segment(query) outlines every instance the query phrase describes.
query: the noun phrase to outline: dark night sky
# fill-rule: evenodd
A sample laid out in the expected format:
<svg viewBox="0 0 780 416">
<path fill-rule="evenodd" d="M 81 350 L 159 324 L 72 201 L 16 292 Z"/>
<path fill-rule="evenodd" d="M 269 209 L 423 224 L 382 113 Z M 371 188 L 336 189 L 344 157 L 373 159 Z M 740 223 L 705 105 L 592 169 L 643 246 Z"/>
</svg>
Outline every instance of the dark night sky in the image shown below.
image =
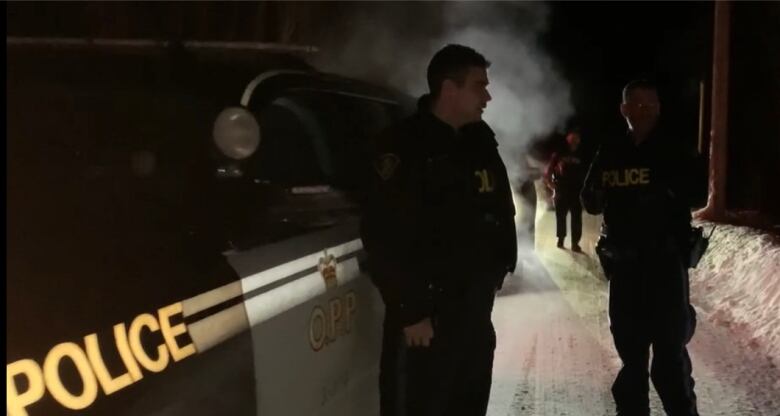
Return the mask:
<svg viewBox="0 0 780 416">
<path fill-rule="evenodd" d="M 653 79 L 660 83 L 664 116 L 685 129 L 685 135 L 697 135 L 698 80 L 708 78 L 711 65 L 712 3 L 578 3 L 552 3 L 551 27 L 543 42 L 561 66 L 562 73 L 571 82 L 573 99 L 581 127 L 593 137 L 597 132 L 621 130 L 624 125 L 618 114 L 621 87 L 629 80 L 640 77 Z"/>
<path fill-rule="evenodd" d="M 699 81 L 705 81 L 705 106 L 707 110 L 711 92 L 713 14 L 714 2 L 550 2 L 549 30 L 542 36 L 541 44 L 554 58 L 559 70 L 570 83 L 577 124 L 591 148 L 608 135 L 619 133 L 625 126 L 618 113 L 621 87 L 629 80 L 641 76 L 655 79 L 661 86 L 662 118 L 679 133 L 683 147 L 695 153 L 698 140 Z M 338 16 L 359 8 L 374 7 L 375 3 L 275 2 L 247 2 L 71 3 L 15 2 L 6 5 L 8 34 L 28 36 L 70 36 L 172 38 L 278 41 L 313 43 L 333 31 Z M 729 144 L 729 183 L 730 206 L 773 212 L 780 219 L 780 205 L 772 178 L 780 177 L 780 51 L 780 2 L 733 2 L 732 9 Z M 709 120 L 705 118 L 705 132 L 709 131 Z M 701 165 L 706 166 L 706 150 Z M 427 2 L 424 7 L 438 7 Z"/>
<path fill-rule="evenodd" d="M 577 121 L 592 149 L 607 134 L 617 134 L 625 125 L 618 113 L 621 86 L 638 76 L 653 79 L 659 83 L 662 103 L 662 120 L 673 129 L 684 147 L 692 154 L 696 150 L 698 139 L 699 81 L 705 82 L 705 113 L 703 137 L 706 145 L 710 128 L 709 105 L 711 95 L 714 4 L 710 2 L 594 3 L 553 2 L 550 30 L 542 41 L 559 64 L 564 75 L 571 83 Z M 735 209 L 759 210 L 780 219 L 780 205 L 775 180 L 780 174 L 780 27 L 780 2 L 736 2 L 731 5 L 731 49 L 729 95 L 729 146 L 728 205 Z M 706 190 L 707 148 L 699 158 L 701 192 Z"/>
</svg>

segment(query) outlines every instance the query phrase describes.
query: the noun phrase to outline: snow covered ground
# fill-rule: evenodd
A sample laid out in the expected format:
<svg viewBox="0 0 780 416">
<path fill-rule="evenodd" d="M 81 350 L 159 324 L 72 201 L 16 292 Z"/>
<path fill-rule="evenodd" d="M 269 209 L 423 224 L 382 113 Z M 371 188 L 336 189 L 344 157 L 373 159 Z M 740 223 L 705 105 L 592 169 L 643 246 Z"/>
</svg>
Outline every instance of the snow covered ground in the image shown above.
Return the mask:
<svg viewBox="0 0 780 416">
<path fill-rule="evenodd" d="M 707 223 L 700 223 L 708 232 L 714 226 L 718 227 L 711 239 L 709 249 L 697 268 L 691 271 L 691 290 L 693 301 L 703 315 L 714 324 L 728 328 L 737 335 L 734 339 L 740 341 L 742 346 L 756 349 L 768 355 L 775 366 L 780 366 L 780 242 L 777 238 L 746 227 Z"/>
<path fill-rule="evenodd" d="M 554 216 L 541 201 L 537 213 L 535 244 L 527 243 L 521 248 L 521 261 L 515 276 L 508 279 L 497 300 L 493 317 L 498 338 L 494 367 L 494 378 L 489 411 L 489 416 L 537 415 L 602 416 L 615 414 L 610 388 L 620 364 L 612 343 L 607 320 L 607 286 L 593 252 L 600 217 L 584 217 L 583 255 L 555 248 Z M 692 278 L 692 302 L 700 315 L 697 331 L 688 349 L 692 357 L 700 414 L 710 416 L 779 416 L 780 409 L 780 371 L 772 360 L 776 358 L 779 325 L 777 276 L 778 270 L 778 244 L 749 230 L 719 225 L 709 251 Z M 663 415 L 661 404 L 651 386 L 651 415 Z M 733 277 L 732 271 L 743 273 L 738 277 Z"/>
</svg>

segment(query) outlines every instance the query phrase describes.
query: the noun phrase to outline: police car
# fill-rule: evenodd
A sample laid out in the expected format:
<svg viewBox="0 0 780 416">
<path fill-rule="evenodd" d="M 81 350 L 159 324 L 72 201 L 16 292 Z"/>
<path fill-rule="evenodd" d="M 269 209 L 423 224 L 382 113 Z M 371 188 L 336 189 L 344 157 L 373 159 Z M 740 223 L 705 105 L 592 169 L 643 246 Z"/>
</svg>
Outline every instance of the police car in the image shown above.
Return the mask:
<svg viewBox="0 0 780 416">
<path fill-rule="evenodd" d="M 315 415 L 372 414 L 377 407 L 376 375 L 380 345 L 382 303 L 360 268 L 361 244 L 357 229 L 367 139 L 411 109 L 409 97 L 366 83 L 317 72 L 284 46 L 154 42 L 7 38 L 7 415 Z"/>
</svg>

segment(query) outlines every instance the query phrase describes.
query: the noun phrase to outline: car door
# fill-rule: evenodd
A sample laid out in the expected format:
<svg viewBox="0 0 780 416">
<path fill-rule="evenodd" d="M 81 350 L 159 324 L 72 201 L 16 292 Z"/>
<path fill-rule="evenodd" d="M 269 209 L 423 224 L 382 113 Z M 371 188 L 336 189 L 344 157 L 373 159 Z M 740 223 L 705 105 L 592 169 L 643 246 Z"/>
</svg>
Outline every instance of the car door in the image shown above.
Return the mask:
<svg viewBox="0 0 780 416">
<path fill-rule="evenodd" d="M 383 312 L 382 300 L 360 268 L 361 243 L 357 232 L 364 179 L 369 165 L 366 153 L 368 140 L 399 116 L 400 111 L 395 101 L 368 96 L 344 95 L 337 89 L 323 89 L 313 82 L 296 84 L 265 95 L 250 107 L 260 126 L 261 142 L 256 155 L 241 163 L 243 181 L 257 184 L 273 197 L 258 232 L 273 226 L 287 227 L 289 238 L 266 245 L 249 247 L 232 252 L 227 258 L 239 274 L 253 343 L 258 415 L 297 414 L 303 415 L 372 414 L 378 407 L 377 377 Z"/>
</svg>

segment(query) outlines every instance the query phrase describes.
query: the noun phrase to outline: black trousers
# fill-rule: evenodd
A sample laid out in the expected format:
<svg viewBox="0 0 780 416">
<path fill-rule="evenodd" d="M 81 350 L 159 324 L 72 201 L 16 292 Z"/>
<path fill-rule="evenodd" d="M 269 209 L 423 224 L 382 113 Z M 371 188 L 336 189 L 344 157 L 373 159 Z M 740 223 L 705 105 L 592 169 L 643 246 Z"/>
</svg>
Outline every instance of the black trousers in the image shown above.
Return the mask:
<svg viewBox="0 0 780 416">
<path fill-rule="evenodd" d="M 689 302 L 689 280 L 687 270 L 678 254 L 671 252 L 665 252 L 646 247 L 632 250 L 631 261 L 618 261 L 610 267 L 609 304 L 610 327 L 615 345 L 623 364 L 612 387 L 612 393 L 620 416 L 649 415 L 648 375 L 651 379 L 669 416 L 698 416 L 691 363 L 686 346 L 694 334 L 696 323 L 695 312 Z M 652 363 L 648 374 L 649 351 L 652 346 Z"/>
<path fill-rule="evenodd" d="M 403 340 L 399 331 L 400 325 L 395 315 L 390 310 L 386 310 L 383 326 L 383 334 L 379 373 L 380 411 L 380 416 L 398 416 L 403 415 L 399 394 L 400 386 L 399 376 L 402 363 L 399 359 L 403 346 Z"/>
<path fill-rule="evenodd" d="M 563 194 L 556 197 L 554 201 L 556 215 L 557 237 L 561 239 L 565 238 L 567 234 L 566 218 L 567 214 L 571 213 L 571 239 L 572 245 L 578 245 L 581 238 L 582 232 L 582 207 L 579 199 L 579 195 L 571 194 Z"/>
<path fill-rule="evenodd" d="M 495 332 L 490 318 L 495 292 L 491 287 L 453 296 L 449 294 L 444 295 L 437 302 L 434 320 L 434 336 L 430 347 L 407 347 L 401 327 L 390 313 L 386 315 L 382 355 L 380 363 L 380 400 L 382 416 L 482 416 L 486 414 L 492 380 L 493 357 L 496 343 Z"/>
</svg>

